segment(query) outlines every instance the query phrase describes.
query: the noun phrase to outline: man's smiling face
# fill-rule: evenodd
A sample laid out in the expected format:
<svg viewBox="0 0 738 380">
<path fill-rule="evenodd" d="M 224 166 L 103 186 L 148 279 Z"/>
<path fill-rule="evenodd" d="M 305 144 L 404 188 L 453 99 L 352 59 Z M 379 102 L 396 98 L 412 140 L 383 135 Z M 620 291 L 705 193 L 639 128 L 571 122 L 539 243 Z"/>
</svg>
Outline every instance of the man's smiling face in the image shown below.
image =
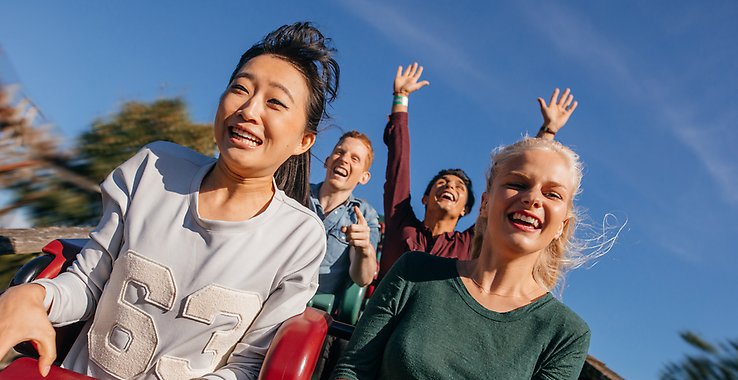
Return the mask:
<svg viewBox="0 0 738 380">
<path fill-rule="evenodd" d="M 351 137 L 346 137 L 335 146 L 332 153 L 328 157 L 325 162 L 326 174 L 324 182 L 337 190 L 353 190 L 359 183 L 365 184 L 369 181 L 370 175 L 368 169 L 370 152 L 368 147 L 359 139 Z"/>
<path fill-rule="evenodd" d="M 423 196 L 423 204 L 425 204 L 427 209 L 441 209 L 451 216 L 459 218 L 464 215 L 468 196 L 468 190 L 464 182 L 460 177 L 450 174 L 445 174 L 436 180 L 431 186 L 427 196 Z"/>
</svg>

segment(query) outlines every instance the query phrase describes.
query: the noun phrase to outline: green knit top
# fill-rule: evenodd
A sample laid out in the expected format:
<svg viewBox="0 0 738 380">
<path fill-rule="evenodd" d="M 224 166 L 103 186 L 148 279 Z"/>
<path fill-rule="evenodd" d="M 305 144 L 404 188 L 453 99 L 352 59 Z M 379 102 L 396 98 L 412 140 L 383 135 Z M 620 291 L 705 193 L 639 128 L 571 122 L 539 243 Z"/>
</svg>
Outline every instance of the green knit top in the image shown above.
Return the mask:
<svg viewBox="0 0 738 380">
<path fill-rule="evenodd" d="M 494 312 L 480 305 L 469 293 L 461 281 L 456 266 L 456 259 L 441 258 L 420 252 L 403 254 L 380 284 L 358 324 L 346 352 L 337 365 L 335 375 L 337 379 L 577 379 L 586 357 L 590 338 L 590 331 L 586 323 L 572 311 L 549 293 L 528 305 L 505 313 Z"/>
</svg>

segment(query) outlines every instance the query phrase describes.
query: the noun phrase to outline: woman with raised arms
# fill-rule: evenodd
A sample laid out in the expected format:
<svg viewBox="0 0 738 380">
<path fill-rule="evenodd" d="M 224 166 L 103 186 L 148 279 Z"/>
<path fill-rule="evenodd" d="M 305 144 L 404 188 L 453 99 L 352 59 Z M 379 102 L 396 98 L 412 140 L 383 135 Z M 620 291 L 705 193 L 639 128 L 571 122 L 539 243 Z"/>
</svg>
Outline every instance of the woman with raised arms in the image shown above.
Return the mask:
<svg viewBox="0 0 738 380">
<path fill-rule="evenodd" d="M 565 270 L 577 266 L 583 257 L 575 248 L 573 235 L 577 219 L 573 201 L 581 182 L 583 168 L 576 153 L 556 141 L 539 138 L 526 138 L 513 144 L 500 148 L 494 153 L 473 241 L 470 261 L 439 257 L 419 252 L 403 254 L 379 285 L 357 327 L 345 355 L 338 364 L 335 377 L 339 379 L 577 379 L 587 354 L 591 331 L 585 322 L 550 293 L 562 277 Z"/>
<path fill-rule="evenodd" d="M 339 70 L 329 40 L 307 22 L 279 27 L 243 54 L 220 100 L 213 127 L 215 140 L 220 153 L 217 160 L 168 142 L 152 143 L 112 172 L 102 185 L 104 210 L 102 219 L 70 270 L 51 280 L 43 280 L 9 289 L 0 299 L 0 354 L 4 354 L 18 342 L 30 340 L 36 343 L 40 352 L 39 371 L 45 375 L 55 357 L 53 326 L 89 320 L 62 366 L 101 379 L 256 379 L 266 351 L 280 323 L 301 312 L 317 288 L 318 269 L 325 251 L 325 233 L 320 219 L 304 205 L 309 201 L 309 152 L 327 104 L 337 96 Z"/>
</svg>

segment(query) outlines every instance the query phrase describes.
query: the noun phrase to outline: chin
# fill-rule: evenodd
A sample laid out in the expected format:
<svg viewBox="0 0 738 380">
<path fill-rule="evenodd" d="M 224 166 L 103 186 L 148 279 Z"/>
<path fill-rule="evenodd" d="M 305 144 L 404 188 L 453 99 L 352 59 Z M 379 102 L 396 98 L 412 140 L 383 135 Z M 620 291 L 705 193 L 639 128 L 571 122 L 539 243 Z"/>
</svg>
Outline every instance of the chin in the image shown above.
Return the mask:
<svg viewBox="0 0 738 380">
<path fill-rule="evenodd" d="M 538 252 L 544 250 L 549 244 L 543 244 L 537 239 L 532 239 L 524 237 L 514 236 L 510 236 L 503 244 L 510 250 L 517 253 L 522 254 L 529 254 Z"/>
<path fill-rule="evenodd" d="M 347 185 L 347 182 L 345 178 L 336 177 L 332 177 L 330 181 L 334 186 L 343 188 L 344 187 Z"/>
<path fill-rule="evenodd" d="M 460 218 L 461 211 L 456 208 L 459 207 L 455 204 L 451 204 L 444 202 L 439 202 L 438 204 L 437 202 L 437 207 L 442 210 L 449 214 L 458 214 Z"/>
</svg>

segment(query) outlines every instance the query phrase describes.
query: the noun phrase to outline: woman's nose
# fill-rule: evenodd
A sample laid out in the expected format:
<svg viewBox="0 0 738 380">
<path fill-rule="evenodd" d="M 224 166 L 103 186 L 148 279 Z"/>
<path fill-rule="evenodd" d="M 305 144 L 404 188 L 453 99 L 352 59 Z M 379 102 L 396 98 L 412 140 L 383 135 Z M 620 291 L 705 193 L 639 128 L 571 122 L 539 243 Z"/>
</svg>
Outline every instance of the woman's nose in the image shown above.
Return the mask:
<svg viewBox="0 0 738 380">
<path fill-rule="evenodd" d="M 253 98 L 246 101 L 236 112 L 244 121 L 255 120 L 257 119 L 256 115 L 258 114 L 257 105 Z"/>
<path fill-rule="evenodd" d="M 527 206 L 531 206 L 535 208 L 536 208 L 540 207 L 542 203 L 541 202 L 540 197 L 539 197 L 535 194 L 531 192 L 529 192 L 522 200 L 523 204 Z"/>
</svg>

